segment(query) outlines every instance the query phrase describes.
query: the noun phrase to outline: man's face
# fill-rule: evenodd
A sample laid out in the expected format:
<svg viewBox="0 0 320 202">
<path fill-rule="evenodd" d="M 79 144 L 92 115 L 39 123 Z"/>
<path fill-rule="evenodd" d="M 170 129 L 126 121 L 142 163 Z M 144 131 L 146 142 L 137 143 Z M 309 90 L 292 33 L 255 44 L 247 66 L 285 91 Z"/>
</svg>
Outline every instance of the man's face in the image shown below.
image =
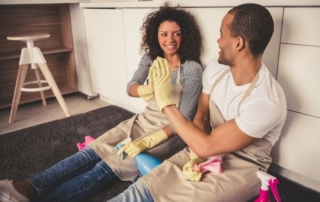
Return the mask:
<svg viewBox="0 0 320 202">
<path fill-rule="evenodd" d="M 233 19 L 233 14 L 226 14 L 223 19 L 221 25 L 220 32 L 220 36 L 218 40 L 217 41 L 219 45 L 219 49 L 220 49 L 218 61 L 221 64 L 227 65 L 231 66 L 233 64 L 234 56 L 234 50 L 235 52 L 234 45 L 234 40 L 235 38 L 231 36 L 231 32 L 229 28 L 229 26 L 231 23 Z"/>
</svg>

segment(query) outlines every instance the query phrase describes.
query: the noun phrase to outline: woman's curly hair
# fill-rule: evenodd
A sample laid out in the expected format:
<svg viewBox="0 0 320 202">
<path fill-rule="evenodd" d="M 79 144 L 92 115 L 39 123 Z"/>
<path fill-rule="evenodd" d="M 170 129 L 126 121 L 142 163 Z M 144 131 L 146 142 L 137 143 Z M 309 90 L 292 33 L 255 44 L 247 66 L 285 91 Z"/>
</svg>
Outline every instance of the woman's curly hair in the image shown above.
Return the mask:
<svg viewBox="0 0 320 202">
<path fill-rule="evenodd" d="M 182 41 L 178 50 L 178 55 L 179 53 L 181 64 L 188 60 L 196 61 L 200 63 L 200 57 L 202 50 L 202 36 L 199 27 L 195 18 L 192 14 L 186 11 L 179 6 L 171 7 L 167 1 L 159 10 L 152 12 L 147 15 L 143 24 L 140 30 L 142 31 L 142 37 L 141 50 L 149 54 L 153 61 L 158 56 L 164 57 L 164 53 L 159 44 L 158 39 L 158 29 L 161 23 L 165 21 L 173 21 L 177 23 L 180 27 L 181 31 Z"/>
</svg>

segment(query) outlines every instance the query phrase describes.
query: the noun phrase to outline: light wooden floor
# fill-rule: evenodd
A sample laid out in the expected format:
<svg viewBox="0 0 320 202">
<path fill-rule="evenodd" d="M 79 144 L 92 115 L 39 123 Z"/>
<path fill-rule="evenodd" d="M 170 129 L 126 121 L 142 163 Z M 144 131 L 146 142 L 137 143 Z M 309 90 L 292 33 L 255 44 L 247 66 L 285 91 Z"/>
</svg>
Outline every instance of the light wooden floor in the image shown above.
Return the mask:
<svg viewBox="0 0 320 202">
<path fill-rule="evenodd" d="M 9 124 L 9 117 L 11 108 L 0 109 L 0 135 L 13 131 L 19 130 L 25 128 L 43 123 L 49 122 L 55 120 L 65 118 L 64 112 L 55 98 L 47 99 L 47 105 L 43 107 L 42 102 L 36 102 L 24 104 L 19 105 L 14 123 Z M 74 93 L 69 95 L 65 95 L 64 98 L 69 110 L 70 116 L 79 114 L 93 110 L 98 108 L 103 107 L 108 105 L 108 103 L 102 101 L 97 97 L 91 100 L 87 100 L 87 96 L 80 93 Z"/>
</svg>

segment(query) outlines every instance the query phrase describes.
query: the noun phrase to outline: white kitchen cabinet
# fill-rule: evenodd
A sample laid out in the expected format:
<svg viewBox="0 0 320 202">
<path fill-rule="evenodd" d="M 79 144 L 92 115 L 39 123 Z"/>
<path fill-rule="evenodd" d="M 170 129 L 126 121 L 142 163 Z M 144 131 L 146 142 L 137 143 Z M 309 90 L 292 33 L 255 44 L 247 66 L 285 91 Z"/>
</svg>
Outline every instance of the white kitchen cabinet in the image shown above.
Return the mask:
<svg viewBox="0 0 320 202">
<path fill-rule="evenodd" d="M 278 80 L 283 88 L 287 98 L 288 116 L 279 141 L 276 145 L 272 154 L 274 159 L 273 163 L 283 168 L 283 175 L 294 181 L 299 181 L 299 183 L 320 192 L 320 178 L 319 171 L 320 161 L 316 154 L 320 154 L 320 148 L 318 144 L 320 141 L 320 104 L 320 93 L 319 89 L 320 71 L 320 27 L 315 25 L 314 20 L 320 18 L 320 8 L 311 7 L 305 8 L 284 8 L 283 27 L 281 41 L 278 72 Z"/>
<path fill-rule="evenodd" d="M 211 59 L 218 57 L 219 51 L 220 51 L 218 45 L 217 41 L 220 36 L 220 30 L 221 22 L 224 16 L 228 11 L 231 8 L 188 8 L 188 9 L 195 17 L 199 25 L 201 32 L 203 36 L 203 52 L 201 56 L 201 60 L 204 66 L 208 64 Z"/>
<path fill-rule="evenodd" d="M 287 117 L 286 122 L 282 131 L 282 134 L 280 139 L 275 146 L 272 152 L 273 159 L 273 163 L 274 163 L 282 167 L 304 176 L 310 179 L 309 181 L 317 181 L 320 185 L 320 174 L 319 170 L 320 166 L 319 149 L 319 139 L 320 123 L 320 119 L 302 114 L 297 113 L 289 111 Z M 320 187 L 317 187 L 319 192 Z M 301 180 L 299 183 L 303 184 Z"/>
<path fill-rule="evenodd" d="M 128 102 L 128 97 L 126 93 L 127 72 L 125 63 L 126 59 L 124 38 L 123 19 L 123 9 L 84 9 L 86 33 L 87 45 L 89 60 L 91 78 L 93 91 L 99 94 L 100 98 L 112 104 L 126 105 Z"/>
<path fill-rule="evenodd" d="M 281 7 L 276 8 L 274 7 L 269 7 L 268 9 L 270 12 L 273 18 L 274 22 L 274 32 L 272 37 L 263 55 L 263 61 L 267 66 L 274 78 L 277 78 L 278 63 L 279 53 L 279 46 L 281 37 L 282 25 L 283 8 Z"/>
<path fill-rule="evenodd" d="M 320 117 L 320 92 L 319 88 L 320 84 L 320 47 L 306 46 L 293 45 L 287 44 L 282 44 L 281 48 L 279 64 L 278 80 L 285 92 L 287 100 L 288 109 L 297 112 L 313 116 Z"/>
<path fill-rule="evenodd" d="M 73 40 L 75 56 L 77 74 L 78 84 L 78 90 L 89 97 L 89 98 L 98 95 L 92 91 L 92 84 L 90 74 L 90 69 L 88 56 L 87 49 L 87 44 L 85 43 L 86 39 L 85 27 L 84 22 L 84 17 L 83 10 L 84 9 L 80 8 L 79 4 L 71 4 L 69 5 L 70 9 L 70 12 L 71 24 L 73 36 Z"/>
<path fill-rule="evenodd" d="M 297 44 L 315 46 L 320 46 L 320 28 L 318 20 L 320 19 L 320 7 L 306 7 L 304 8 L 285 8 L 284 14 L 283 31 L 281 41 L 283 43 Z"/>
</svg>

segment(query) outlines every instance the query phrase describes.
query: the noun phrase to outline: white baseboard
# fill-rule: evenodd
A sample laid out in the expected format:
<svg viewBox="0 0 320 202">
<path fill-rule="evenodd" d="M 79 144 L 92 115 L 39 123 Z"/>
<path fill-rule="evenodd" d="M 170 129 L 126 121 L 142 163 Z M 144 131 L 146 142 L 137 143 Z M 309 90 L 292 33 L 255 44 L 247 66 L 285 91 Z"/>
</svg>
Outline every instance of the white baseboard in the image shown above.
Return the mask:
<svg viewBox="0 0 320 202">
<path fill-rule="evenodd" d="M 116 105 L 125 109 L 133 113 L 141 113 L 141 110 L 137 109 L 132 106 L 127 105 L 123 103 L 119 102 L 109 98 L 102 95 L 99 95 L 100 99 L 103 101 L 108 103 L 109 104 Z"/>
<path fill-rule="evenodd" d="M 302 175 L 281 167 L 277 165 L 273 164 L 272 164 L 269 169 L 268 171 L 277 174 L 290 180 L 303 186 L 313 190 L 317 192 L 320 192 L 320 182 L 317 181 Z M 281 180 L 280 182 L 280 187 L 281 185 Z"/>
</svg>

